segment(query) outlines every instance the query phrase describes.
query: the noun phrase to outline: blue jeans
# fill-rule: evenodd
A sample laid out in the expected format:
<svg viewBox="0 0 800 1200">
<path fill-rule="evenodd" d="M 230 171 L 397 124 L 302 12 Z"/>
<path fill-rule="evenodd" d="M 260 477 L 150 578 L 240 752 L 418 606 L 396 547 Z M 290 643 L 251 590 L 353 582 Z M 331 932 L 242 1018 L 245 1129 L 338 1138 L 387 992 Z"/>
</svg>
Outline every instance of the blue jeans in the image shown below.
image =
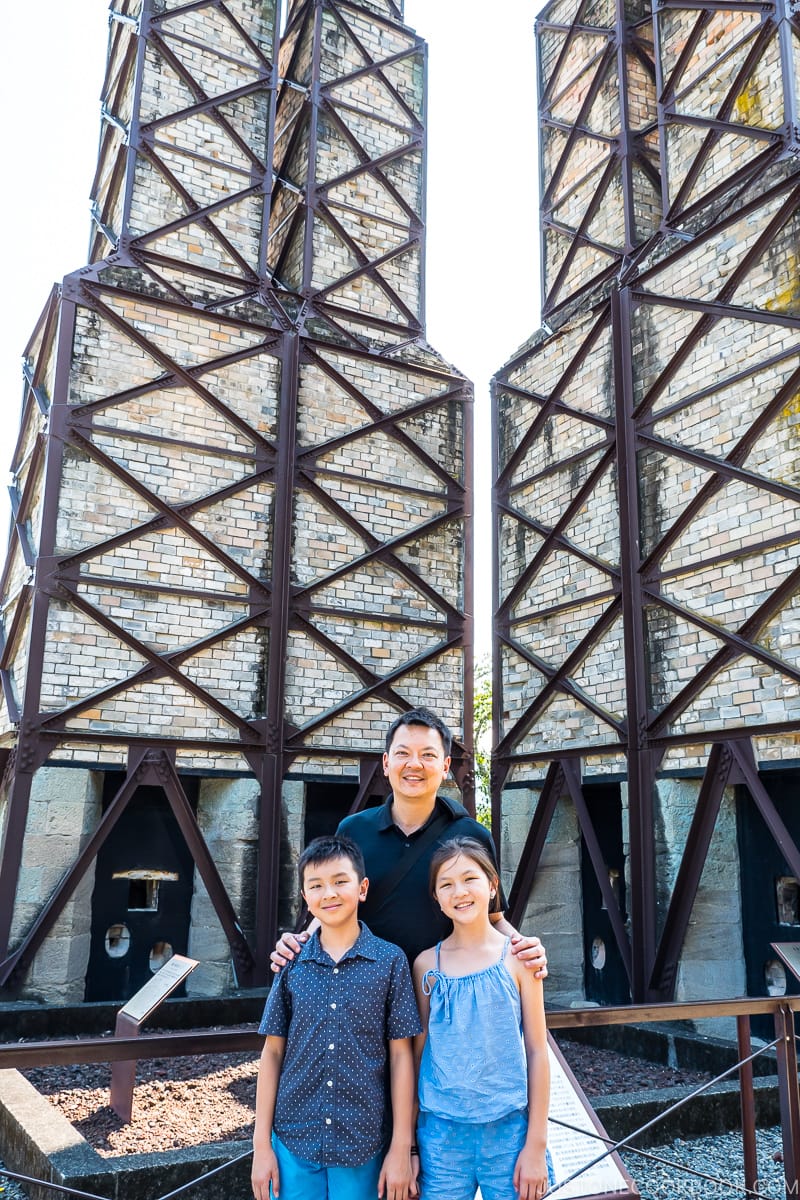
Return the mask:
<svg viewBox="0 0 800 1200">
<path fill-rule="evenodd" d="M 364 1165 L 354 1167 L 346 1166 L 324 1166 L 303 1160 L 294 1155 L 273 1132 L 272 1143 L 278 1163 L 280 1200 L 376 1200 L 378 1180 L 382 1161 L 380 1154 Z"/>
<path fill-rule="evenodd" d="M 446 1120 L 428 1112 L 420 1112 L 417 1127 L 421 1172 L 420 1182 L 423 1200 L 474 1200 L 476 1188 L 480 1187 L 483 1200 L 519 1200 L 513 1184 L 514 1167 L 527 1135 L 528 1121 L 527 1110 L 520 1110 L 498 1120 L 482 1124 Z M 552 1168 L 548 1156 L 548 1176 L 553 1183 Z"/>
</svg>

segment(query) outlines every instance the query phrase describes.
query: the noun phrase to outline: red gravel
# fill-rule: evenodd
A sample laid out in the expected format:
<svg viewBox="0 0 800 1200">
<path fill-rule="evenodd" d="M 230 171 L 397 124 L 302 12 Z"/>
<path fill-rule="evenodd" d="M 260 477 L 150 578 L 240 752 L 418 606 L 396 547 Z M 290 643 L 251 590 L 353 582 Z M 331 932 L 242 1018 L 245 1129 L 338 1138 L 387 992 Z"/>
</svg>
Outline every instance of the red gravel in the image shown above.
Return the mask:
<svg viewBox="0 0 800 1200">
<path fill-rule="evenodd" d="M 559 1043 L 560 1049 L 587 1096 L 595 1096 L 648 1090 L 683 1085 L 693 1085 L 708 1081 L 712 1075 L 702 1071 L 678 1069 L 627 1056 L 614 1051 L 598 1049 L 579 1043 L 564 1040 Z"/>
<path fill-rule="evenodd" d="M 250 1139 L 254 1115 L 257 1057 L 249 1054 L 190 1056 L 168 1060 L 146 1060 L 138 1063 L 131 1124 L 124 1125 L 109 1104 L 110 1067 L 103 1065 L 37 1068 L 25 1072 L 26 1077 L 51 1101 L 100 1154 L 107 1157 L 132 1153 L 161 1151 L 208 1143 Z"/>
<path fill-rule="evenodd" d="M 110 1067 L 98 1065 L 38 1068 L 25 1071 L 27 1078 L 51 1101 L 102 1156 L 169 1150 L 208 1143 L 250 1139 L 252 1133 L 257 1063 L 257 1055 L 236 1054 L 143 1061 L 138 1065 L 132 1123 L 124 1126 L 109 1105 Z M 588 1096 L 689 1084 L 710 1078 L 704 1073 L 675 1070 L 613 1052 L 564 1041 L 560 1048 Z"/>
</svg>

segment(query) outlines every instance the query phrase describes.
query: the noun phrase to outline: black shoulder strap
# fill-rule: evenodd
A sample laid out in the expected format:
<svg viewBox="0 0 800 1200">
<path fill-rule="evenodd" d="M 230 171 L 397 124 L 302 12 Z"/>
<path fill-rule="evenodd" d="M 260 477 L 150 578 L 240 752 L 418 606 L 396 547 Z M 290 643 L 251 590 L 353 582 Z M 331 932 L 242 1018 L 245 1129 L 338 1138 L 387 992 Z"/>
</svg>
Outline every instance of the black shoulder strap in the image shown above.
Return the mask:
<svg viewBox="0 0 800 1200">
<path fill-rule="evenodd" d="M 371 887 L 369 896 L 371 918 L 377 913 L 394 893 L 398 885 L 451 822 L 451 816 L 446 812 L 440 811 L 434 818 L 421 835 L 411 843 L 411 847 L 398 861 L 395 865 L 375 886 Z"/>
</svg>

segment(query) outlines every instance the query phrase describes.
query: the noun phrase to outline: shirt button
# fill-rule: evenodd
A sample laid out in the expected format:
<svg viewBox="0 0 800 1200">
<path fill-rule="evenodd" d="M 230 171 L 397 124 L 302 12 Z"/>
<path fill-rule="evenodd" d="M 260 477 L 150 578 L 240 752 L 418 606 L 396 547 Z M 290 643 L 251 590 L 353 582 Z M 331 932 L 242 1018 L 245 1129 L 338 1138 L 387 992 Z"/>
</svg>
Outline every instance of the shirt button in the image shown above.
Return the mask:
<svg viewBox="0 0 800 1200">
<path fill-rule="evenodd" d="M 328 1046 L 329 1051 L 330 1050 L 332 1050 L 335 1048 L 334 1043 L 330 1043 Z"/>
<path fill-rule="evenodd" d="M 334 975 L 338 975 L 339 971 L 339 968 L 337 967 L 333 969 L 333 973 Z"/>
<path fill-rule="evenodd" d="M 332 1080 L 328 1080 L 327 1082 L 327 1086 L 330 1087 L 334 1086 L 333 1085 L 333 1081 Z"/>
<path fill-rule="evenodd" d="M 330 1007 L 335 1010 L 337 1006 L 335 1002 L 331 1003 Z"/>
<path fill-rule="evenodd" d="M 330 1125 L 332 1123 L 331 1118 L 326 1117 L 325 1120 L 326 1125 Z"/>
</svg>

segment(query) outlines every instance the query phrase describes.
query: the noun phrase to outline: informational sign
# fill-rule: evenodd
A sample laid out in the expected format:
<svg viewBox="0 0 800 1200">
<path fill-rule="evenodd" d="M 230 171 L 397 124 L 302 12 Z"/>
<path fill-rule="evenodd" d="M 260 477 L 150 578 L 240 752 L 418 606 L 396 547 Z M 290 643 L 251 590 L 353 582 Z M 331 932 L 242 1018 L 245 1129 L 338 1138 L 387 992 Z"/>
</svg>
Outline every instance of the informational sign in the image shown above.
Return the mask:
<svg viewBox="0 0 800 1200">
<path fill-rule="evenodd" d="M 790 970 L 796 979 L 800 981 L 800 943 L 796 942 L 790 943 L 770 943 L 772 947 Z"/>
<path fill-rule="evenodd" d="M 180 955 L 175 955 L 118 1011 L 115 1026 L 115 1037 L 138 1037 L 141 1025 L 172 991 L 199 965 L 199 961 Z M 110 1094 L 110 1105 L 124 1123 L 128 1123 L 131 1119 L 137 1060 L 133 1059 L 112 1062 Z"/>
<path fill-rule="evenodd" d="M 617 1200 L 638 1198 L 638 1190 L 617 1153 L 604 1154 L 613 1140 L 608 1138 L 598 1119 L 552 1038 L 548 1034 L 551 1081 L 547 1142 L 557 1183 L 551 1190 L 554 1200 L 576 1200 L 590 1197 L 598 1200 L 613 1197 Z"/>
<path fill-rule="evenodd" d="M 120 1012 L 141 1025 L 160 1003 L 199 965 L 198 961 L 175 953 L 153 976 L 124 1006 Z"/>
</svg>

